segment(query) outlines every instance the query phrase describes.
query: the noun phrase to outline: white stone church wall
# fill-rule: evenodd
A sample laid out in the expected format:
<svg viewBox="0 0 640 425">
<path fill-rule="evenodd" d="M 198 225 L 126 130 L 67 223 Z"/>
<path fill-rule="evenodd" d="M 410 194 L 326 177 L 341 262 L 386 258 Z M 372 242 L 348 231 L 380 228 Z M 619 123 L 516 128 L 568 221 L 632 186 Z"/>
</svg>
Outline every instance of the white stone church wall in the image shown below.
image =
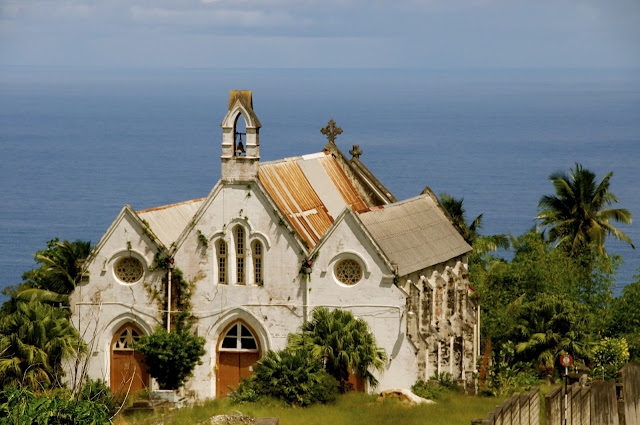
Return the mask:
<svg viewBox="0 0 640 425">
<path fill-rule="evenodd" d="M 126 212 L 119 216 L 120 220 L 110 227 L 111 233 L 105 237 L 97 255 L 88 263 L 89 281 L 78 286 L 71 296 L 72 321 L 88 345 L 87 372 L 94 379 L 99 378 L 108 382 L 110 378 L 110 361 L 111 343 L 116 331 L 127 322 L 135 322 L 143 332 L 151 333 L 159 322 L 158 304 L 151 299 L 149 288 L 161 286 L 162 272 L 153 272 L 154 252 L 146 236 L 141 235 L 139 224 Z M 134 256 L 144 265 L 144 275 L 140 281 L 130 284 L 121 283 L 115 276 L 114 267 L 117 261 L 124 256 Z M 69 377 L 76 371 L 68 370 Z"/>
</svg>

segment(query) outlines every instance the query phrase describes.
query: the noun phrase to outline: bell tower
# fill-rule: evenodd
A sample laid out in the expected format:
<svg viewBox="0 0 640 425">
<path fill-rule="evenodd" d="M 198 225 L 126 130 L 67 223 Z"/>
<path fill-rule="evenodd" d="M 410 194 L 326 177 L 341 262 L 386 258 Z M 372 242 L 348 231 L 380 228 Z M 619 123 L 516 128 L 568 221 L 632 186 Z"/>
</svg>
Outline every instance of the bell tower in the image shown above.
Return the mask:
<svg viewBox="0 0 640 425">
<path fill-rule="evenodd" d="M 259 131 L 261 124 L 253 111 L 252 98 L 252 92 L 244 90 L 231 90 L 229 100 L 228 111 L 221 125 L 223 132 L 222 138 L 221 179 L 228 182 L 237 181 L 245 181 L 257 178 L 260 155 L 259 148 Z M 245 132 L 238 131 L 238 121 L 241 115 L 246 125 Z"/>
</svg>

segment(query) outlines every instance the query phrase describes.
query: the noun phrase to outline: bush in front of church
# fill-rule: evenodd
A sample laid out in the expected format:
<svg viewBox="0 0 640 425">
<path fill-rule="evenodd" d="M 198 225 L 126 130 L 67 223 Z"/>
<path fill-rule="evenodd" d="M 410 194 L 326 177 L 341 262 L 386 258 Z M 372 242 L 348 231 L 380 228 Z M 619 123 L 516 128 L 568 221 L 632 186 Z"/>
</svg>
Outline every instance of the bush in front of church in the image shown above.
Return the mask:
<svg viewBox="0 0 640 425">
<path fill-rule="evenodd" d="M 265 356 L 257 362 L 254 373 L 248 378 L 243 380 L 236 391 L 230 396 L 233 403 L 252 402 L 269 397 L 281 400 L 292 406 L 307 406 L 318 403 L 324 404 L 334 402 L 339 394 L 339 382 L 325 371 L 320 360 L 308 351 L 299 350 L 295 351 L 287 350 L 267 352 Z"/>
<path fill-rule="evenodd" d="M 190 331 L 191 325 L 186 321 L 179 321 L 174 332 L 169 332 L 160 325 L 153 334 L 141 336 L 139 341 L 134 345 L 135 349 L 144 355 L 144 361 L 148 368 L 148 372 L 158 383 L 161 389 L 175 390 L 181 387 L 188 378 L 192 376 L 196 364 L 202 364 L 200 358 L 206 353 L 204 346 L 206 342 L 205 338 L 193 335 Z"/>
</svg>

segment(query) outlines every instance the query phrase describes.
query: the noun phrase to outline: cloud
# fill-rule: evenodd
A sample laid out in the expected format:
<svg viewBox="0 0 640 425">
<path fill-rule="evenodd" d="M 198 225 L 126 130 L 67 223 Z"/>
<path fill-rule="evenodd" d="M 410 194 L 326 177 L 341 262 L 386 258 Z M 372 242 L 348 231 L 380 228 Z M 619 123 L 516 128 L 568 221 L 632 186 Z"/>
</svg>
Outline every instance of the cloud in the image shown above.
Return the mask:
<svg viewBox="0 0 640 425">
<path fill-rule="evenodd" d="M 271 66 L 296 63 L 300 67 L 305 57 L 312 63 L 322 62 L 328 66 L 360 62 L 369 66 L 395 64 L 402 66 L 541 66 L 634 65 L 640 66 L 640 58 L 637 53 L 640 36 L 637 0 L 540 0 L 536 2 L 521 0 L 397 0 L 392 4 L 387 0 L 20 0 L 0 0 L 0 63 L 46 63 L 61 60 L 81 62 L 86 55 L 95 56 L 95 62 L 126 66 L 133 62 L 165 64 L 173 62 L 186 65 L 217 66 L 225 55 L 218 43 L 237 40 L 237 45 L 245 45 L 250 38 L 256 63 Z M 288 50 L 297 52 L 298 60 L 282 54 Z M 167 52 L 160 46 L 181 46 Z M 323 62 L 314 60 L 316 56 L 324 57 Z"/>
</svg>

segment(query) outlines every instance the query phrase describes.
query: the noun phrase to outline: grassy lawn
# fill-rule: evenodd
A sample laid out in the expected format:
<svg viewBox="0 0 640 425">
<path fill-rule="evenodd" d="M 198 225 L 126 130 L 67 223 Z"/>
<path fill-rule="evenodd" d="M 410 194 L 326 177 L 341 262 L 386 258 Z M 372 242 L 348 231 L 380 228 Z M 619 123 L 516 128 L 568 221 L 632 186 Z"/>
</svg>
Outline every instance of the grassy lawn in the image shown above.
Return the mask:
<svg viewBox="0 0 640 425">
<path fill-rule="evenodd" d="M 488 412 L 505 399 L 497 398 L 468 396 L 463 394 L 449 393 L 435 404 L 410 407 L 393 400 L 389 400 L 381 403 L 376 402 L 376 395 L 352 393 L 341 397 L 335 405 L 320 405 L 304 408 L 296 408 L 284 407 L 276 402 L 265 404 L 250 404 L 232 405 L 225 400 L 213 400 L 197 406 L 152 417 L 144 416 L 125 418 L 120 416 L 115 419 L 115 425 L 130 425 L 134 424 L 149 425 L 162 423 L 166 425 L 194 425 L 216 415 L 237 411 L 253 417 L 278 417 L 281 425 L 345 425 L 362 424 L 371 425 L 399 423 L 407 425 L 470 425 L 473 418 L 484 418 Z"/>
</svg>

